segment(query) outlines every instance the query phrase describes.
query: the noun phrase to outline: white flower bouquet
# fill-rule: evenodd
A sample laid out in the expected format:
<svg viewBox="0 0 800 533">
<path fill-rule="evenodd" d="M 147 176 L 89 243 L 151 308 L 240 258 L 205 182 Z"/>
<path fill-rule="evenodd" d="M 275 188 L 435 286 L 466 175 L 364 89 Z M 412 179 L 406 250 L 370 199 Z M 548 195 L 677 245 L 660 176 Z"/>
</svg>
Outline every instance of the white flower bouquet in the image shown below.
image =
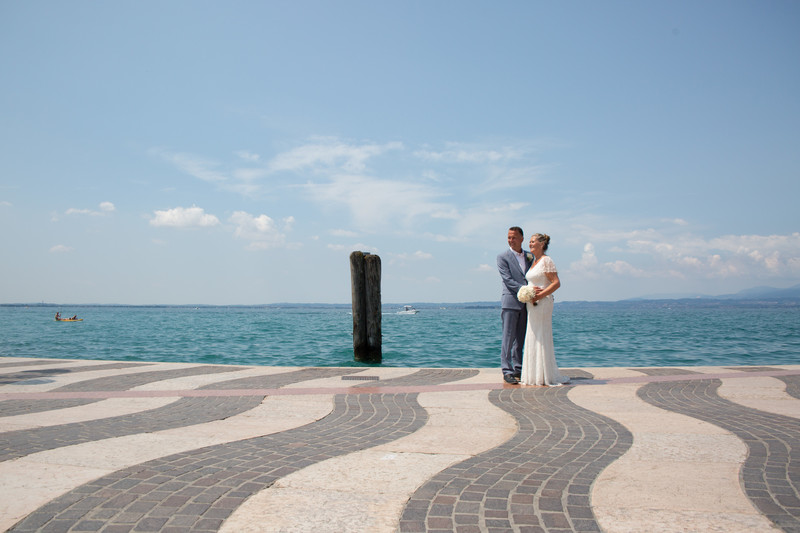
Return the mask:
<svg viewBox="0 0 800 533">
<path fill-rule="evenodd" d="M 532 302 L 535 296 L 535 291 L 534 287 L 530 285 L 526 285 L 521 287 L 518 292 L 517 297 L 518 300 L 523 303 L 527 303 Z M 534 307 L 538 303 L 533 302 Z"/>
</svg>

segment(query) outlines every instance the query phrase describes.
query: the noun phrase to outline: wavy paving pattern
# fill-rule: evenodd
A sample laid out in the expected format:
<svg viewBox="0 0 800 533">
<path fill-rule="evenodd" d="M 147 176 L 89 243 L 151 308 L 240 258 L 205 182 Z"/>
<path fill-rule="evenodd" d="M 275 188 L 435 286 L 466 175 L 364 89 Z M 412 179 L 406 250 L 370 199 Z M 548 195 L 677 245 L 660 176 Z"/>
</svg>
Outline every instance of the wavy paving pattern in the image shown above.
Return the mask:
<svg viewBox="0 0 800 533">
<path fill-rule="evenodd" d="M 717 393 L 722 381 L 716 379 L 694 381 L 651 383 L 644 386 L 637 392 L 640 398 L 656 407 L 690 416 L 716 425 L 733 433 L 745 443 L 749 452 L 740 472 L 740 477 L 745 493 L 759 511 L 777 526 L 785 531 L 800 531 L 800 499 L 798 495 L 800 480 L 800 449 L 791 445 L 800 441 L 800 420 L 745 407 L 721 398 Z"/>
<path fill-rule="evenodd" d="M 127 374 L 99 378 L 81 381 L 53 389 L 56 392 L 98 391 L 116 391 L 127 390 L 150 383 L 175 378 L 235 371 L 241 369 L 236 367 L 204 365 L 194 367 Z M 18 415 L 90 404 L 101 400 L 93 399 L 65 399 L 61 400 L 7 400 L 0 403 L 0 416 L 14 416 Z M 77 371 L 102 370 L 108 370 L 142 366 L 147 365 L 140 363 L 120 363 L 113 364 L 86 366 L 58 373 L 72 373 Z"/>
<path fill-rule="evenodd" d="M 507 443 L 447 469 L 422 486 L 410 499 L 401 517 L 400 532 L 451 531 L 457 529 L 481 531 L 562 531 L 569 530 L 600 531 L 590 507 L 590 487 L 601 471 L 630 447 L 632 440 L 630 433 L 618 423 L 575 405 L 567 397 L 568 387 L 506 389 L 489 393 L 492 402 L 515 417 L 519 425 L 519 432 Z"/>
<path fill-rule="evenodd" d="M 47 450 L 103 439 L 148 432 L 154 432 L 224 419 L 254 408 L 262 402 L 264 396 L 233 396 L 229 397 L 190 397 L 182 398 L 166 406 L 137 413 L 103 419 L 2 433 L 4 438 L 0 442 L 0 462 Z M 321 377 L 327 377 L 359 371 L 358 369 L 336 368 L 315 368 L 272 375 L 248 377 L 205 386 L 200 389 L 260 389 L 277 388 L 293 383 Z M 123 386 L 109 378 L 103 378 L 109 387 L 101 390 L 125 390 L 111 387 L 115 385 Z M 185 374 L 187 370 L 166 372 L 171 377 L 181 377 L 194 374 Z M 139 384 L 149 382 L 154 376 L 135 376 Z M 126 389 L 134 376 L 125 376 Z M 84 388 L 88 385 L 82 383 L 80 390 L 93 390 Z M 231 371 L 229 367 L 211 367 Z M 164 375 L 160 372 L 153 375 Z"/>
<path fill-rule="evenodd" d="M 125 469 L 80 487 L 31 514 L 10 531 L 70 530 L 137 531 L 166 530 L 173 527 L 188 531 L 216 531 L 230 514 L 250 496 L 268 487 L 278 479 L 311 464 L 355 451 L 389 442 L 414 432 L 425 423 L 427 415 L 416 401 L 416 394 L 335 395 L 333 412 L 319 422 L 273 435 L 185 452 Z"/>
</svg>

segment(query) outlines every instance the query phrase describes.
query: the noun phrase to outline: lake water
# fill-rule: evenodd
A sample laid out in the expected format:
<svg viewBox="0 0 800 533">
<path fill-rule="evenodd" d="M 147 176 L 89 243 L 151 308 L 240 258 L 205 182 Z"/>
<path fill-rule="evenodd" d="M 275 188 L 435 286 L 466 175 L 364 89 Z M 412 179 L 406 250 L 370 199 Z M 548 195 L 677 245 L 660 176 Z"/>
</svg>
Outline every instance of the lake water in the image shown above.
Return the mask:
<svg viewBox="0 0 800 533">
<path fill-rule="evenodd" d="M 353 362 L 352 317 L 347 308 L 313 307 L 230 307 L 92 307 L 0 306 L 0 356 L 202 363 L 269 366 L 362 366 Z M 557 304 L 554 313 L 554 340 L 559 367 L 597 366 L 757 365 L 800 363 L 800 308 L 762 308 L 620 307 L 612 305 L 578 306 Z M 390 309 L 382 315 L 383 365 L 410 367 L 499 367 L 500 309 L 495 307 L 453 308 L 421 308 L 418 315 L 399 315 Z M 54 322 L 54 313 L 60 310 L 65 317 L 77 313 L 85 321 L 72 323 Z"/>
</svg>

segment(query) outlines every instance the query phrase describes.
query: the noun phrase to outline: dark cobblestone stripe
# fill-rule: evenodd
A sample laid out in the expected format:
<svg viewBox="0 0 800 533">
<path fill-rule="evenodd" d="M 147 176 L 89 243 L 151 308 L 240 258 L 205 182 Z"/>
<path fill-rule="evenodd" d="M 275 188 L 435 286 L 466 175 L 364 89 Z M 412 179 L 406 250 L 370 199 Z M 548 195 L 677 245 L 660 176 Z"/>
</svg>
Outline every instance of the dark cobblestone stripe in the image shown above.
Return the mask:
<svg viewBox="0 0 800 533">
<path fill-rule="evenodd" d="M 745 493 L 758 510 L 782 530 L 800 532 L 800 499 L 798 493 L 800 482 L 800 420 L 785 416 L 765 412 L 743 406 L 719 397 L 718 390 L 722 381 L 715 379 L 706 380 L 653 383 L 641 387 L 637 393 L 641 399 L 657 407 L 689 416 L 718 426 L 731 432 L 741 439 L 748 447 L 748 456 L 740 471 L 740 479 Z"/>
<path fill-rule="evenodd" d="M 666 367 L 662 368 L 631 368 L 630 370 L 641 372 L 649 376 L 665 376 L 684 375 L 699 374 L 700 372 L 693 371 L 680 368 L 675 368 Z"/>
<path fill-rule="evenodd" d="M 437 385 L 469 378 L 479 374 L 479 371 L 475 369 L 422 369 L 408 375 L 379 381 L 370 381 L 352 386 L 357 387 L 396 386 L 420 386 Z"/>
<path fill-rule="evenodd" d="M 276 480 L 312 464 L 398 439 L 420 429 L 427 419 L 426 411 L 416 402 L 416 394 L 335 395 L 333 412 L 318 422 L 277 434 L 199 449 L 151 461 L 113 473 L 77 488 L 32 513 L 9 531 L 103 531 L 107 532 L 136 531 L 188 532 L 217 531 L 225 520 L 250 496 L 271 486 Z"/>
<path fill-rule="evenodd" d="M 563 368 L 559 369 L 561 373 L 569 377 L 573 380 L 593 379 L 594 375 L 592 373 L 578 369 Z"/>
<path fill-rule="evenodd" d="M 781 371 L 785 369 L 775 367 L 761 366 L 756 367 L 726 367 L 726 369 L 735 371 L 746 372 L 755 372 L 776 371 Z"/>
<path fill-rule="evenodd" d="M 25 366 L 31 366 L 55 364 L 71 364 L 77 363 L 80 361 L 75 361 L 59 359 L 39 359 L 29 358 L 21 361 L 11 362 L 6 362 L 0 363 L 0 368 L 14 367 Z"/>
<path fill-rule="evenodd" d="M 786 384 L 786 393 L 795 398 L 800 399 L 800 376 L 796 375 L 791 376 L 776 376 L 776 379 L 780 379 L 782 381 Z"/>
<path fill-rule="evenodd" d="M 229 372 L 243 369 L 244 367 L 203 365 L 194 367 L 109 376 L 77 382 L 54 389 L 55 392 L 112 391 L 127 390 L 153 382 L 189 376 Z M 61 399 L 57 400 L 8 400 L 0 402 L 0 417 L 12 416 L 85 405 L 101 401 L 100 399 Z M 106 366 L 97 366 L 90 369 L 94 370 L 118 369 L 141 365 L 139 363 L 120 363 Z"/>
<path fill-rule="evenodd" d="M 3 433 L 0 442 L 0 462 L 47 450 L 99 440 L 141 433 L 149 433 L 224 419 L 257 407 L 263 400 L 263 396 L 235 396 L 231 397 L 186 397 L 159 408 L 108 418 Z M 316 368 L 272 375 L 249 377 L 206 386 L 201 389 L 245 389 L 276 388 L 305 380 L 337 375 L 344 372 L 355 372 L 359 369 Z"/>
<path fill-rule="evenodd" d="M 407 504 L 400 521 L 400 532 L 432 532 L 585 531 L 600 531 L 590 506 L 590 487 L 604 468 L 628 450 L 632 443 L 632 436 L 621 424 L 575 405 L 567 397 L 568 387 L 508 389 L 492 391 L 489 397 L 492 402 L 515 417 L 519 425 L 518 434 L 502 445 L 444 470 L 416 491 Z"/>
</svg>

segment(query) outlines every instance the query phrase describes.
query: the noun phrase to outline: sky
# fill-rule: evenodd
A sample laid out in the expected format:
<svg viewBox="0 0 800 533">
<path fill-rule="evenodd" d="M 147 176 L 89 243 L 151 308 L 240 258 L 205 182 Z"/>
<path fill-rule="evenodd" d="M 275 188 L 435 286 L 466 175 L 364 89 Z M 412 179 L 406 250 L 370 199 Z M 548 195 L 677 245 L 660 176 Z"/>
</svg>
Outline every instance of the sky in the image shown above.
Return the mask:
<svg viewBox="0 0 800 533">
<path fill-rule="evenodd" d="M 556 300 L 618 300 L 637 297 L 728 294 L 756 286 L 789 287 L 800 282 L 800 3 L 793 0 L 419 1 L 83 1 L 4 0 L 0 6 L 0 303 L 199 304 L 350 303 L 350 254 L 355 250 L 379 255 L 383 303 L 496 301 L 502 291 L 495 258 L 506 249 L 508 227 L 551 236 L 549 251 L 562 283 Z"/>
</svg>

